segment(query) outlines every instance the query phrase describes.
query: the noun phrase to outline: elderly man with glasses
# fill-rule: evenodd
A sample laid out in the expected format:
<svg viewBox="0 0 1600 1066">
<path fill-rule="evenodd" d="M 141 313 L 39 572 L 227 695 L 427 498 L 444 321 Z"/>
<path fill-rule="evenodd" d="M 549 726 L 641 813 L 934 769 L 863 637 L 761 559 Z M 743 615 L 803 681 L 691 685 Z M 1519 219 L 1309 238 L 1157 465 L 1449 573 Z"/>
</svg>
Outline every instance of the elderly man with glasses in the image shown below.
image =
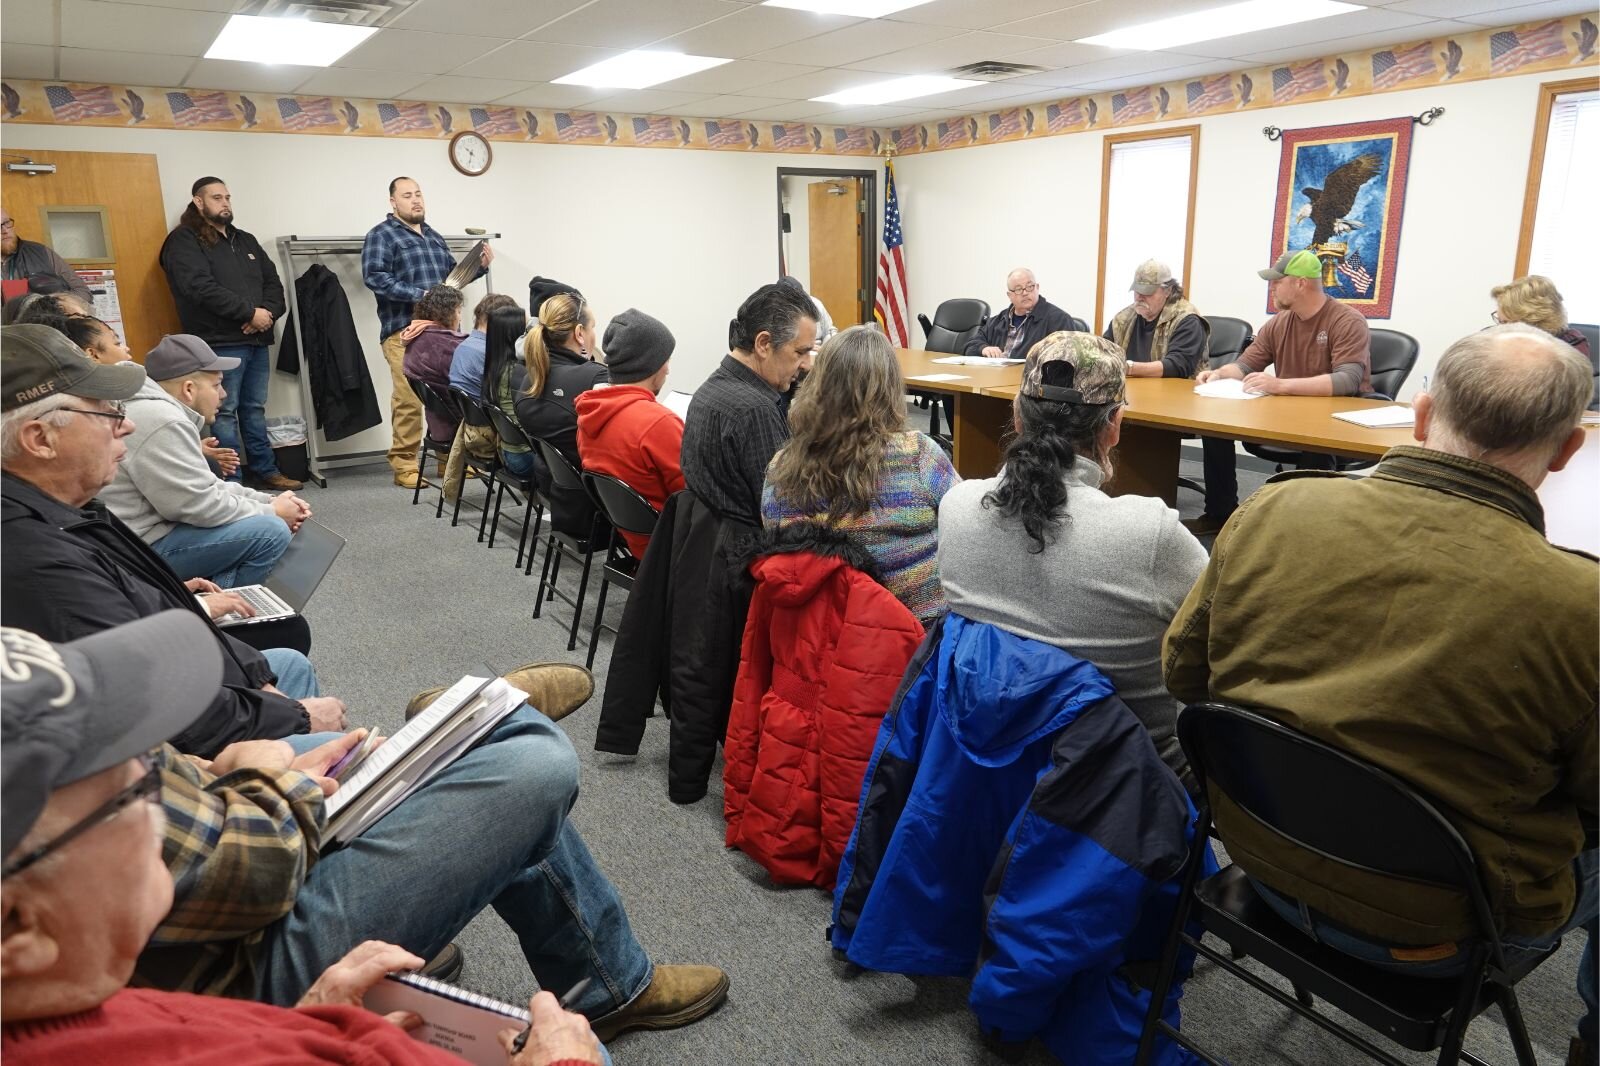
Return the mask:
<svg viewBox="0 0 1600 1066">
<path fill-rule="evenodd" d="M 1008 311 L 989 317 L 966 347 L 965 355 L 1023 360 L 1036 343 L 1052 333 L 1077 330 L 1078 326 L 1073 317 L 1063 309 L 1052 304 L 1041 295 L 1038 283 L 1031 269 L 1017 268 L 1007 276 Z"/>
</svg>

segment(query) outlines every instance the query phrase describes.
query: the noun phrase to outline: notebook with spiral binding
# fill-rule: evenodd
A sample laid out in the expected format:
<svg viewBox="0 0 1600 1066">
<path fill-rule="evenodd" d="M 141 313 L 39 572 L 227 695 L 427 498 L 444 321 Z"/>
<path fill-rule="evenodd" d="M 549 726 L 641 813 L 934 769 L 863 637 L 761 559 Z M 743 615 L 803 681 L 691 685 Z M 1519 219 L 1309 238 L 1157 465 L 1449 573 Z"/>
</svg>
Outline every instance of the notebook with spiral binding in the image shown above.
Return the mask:
<svg viewBox="0 0 1600 1066">
<path fill-rule="evenodd" d="M 366 1009 L 381 1014 L 408 1010 L 422 1017 L 425 1024 L 409 1034 L 415 1039 L 454 1054 L 479 1066 L 506 1066 L 507 1056 L 498 1038 L 498 1033 L 507 1029 L 523 1030 L 531 1023 L 528 1011 L 418 974 L 393 972 L 364 995 L 363 1004 Z"/>
</svg>

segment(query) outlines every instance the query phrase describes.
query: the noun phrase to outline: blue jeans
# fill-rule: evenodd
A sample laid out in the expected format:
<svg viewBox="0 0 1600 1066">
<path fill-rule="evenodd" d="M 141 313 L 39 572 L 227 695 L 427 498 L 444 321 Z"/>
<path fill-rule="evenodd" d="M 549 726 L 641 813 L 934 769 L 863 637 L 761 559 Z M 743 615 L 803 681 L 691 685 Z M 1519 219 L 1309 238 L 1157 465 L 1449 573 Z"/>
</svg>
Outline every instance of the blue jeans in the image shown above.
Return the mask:
<svg viewBox="0 0 1600 1066">
<path fill-rule="evenodd" d="M 1597 934 L 1597 917 L 1600 913 L 1600 850 L 1582 851 L 1573 864 L 1578 893 L 1573 911 L 1566 923 L 1555 931 L 1540 937 L 1502 936 L 1502 945 L 1508 967 L 1545 952 L 1566 934 L 1582 927 L 1587 937 L 1577 976 L 1578 993 L 1587 1010 L 1578 1023 L 1579 1034 L 1589 1045 L 1595 1046 L 1600 1013 L 1597 1003 L 1596 951 L 1600 944 Z M 1365 939 L 1328 923 L 1304 904 L 1275 892 L 1252 878 L 1250 883 L 1265 902 L 1287 922 L 1316 941 L 1382 969 L 1417 977 L 1448 977 L 1460 975 L 1466 964 L 1468 951 L 1462 950 L 1443 960 L 1405 961 L 1393 959 L 1389 945 Z"/>
<path fill-rule="evenodd" d="M 265 408 L 271 372 L 270 349 L 266 346 L 243 343 L 236 345 L 212 346 L 218 357 L 241 359 L 240 367 L 222 373 L 226 395 L 211 429 L 221 446 L 239 451 L 241 466 L 228 480 L 240 480 L 246 467 L 256 478 L 264 478 L 279 473 L 266 428 Z"/>
<path fill-rule="evenodd" d="M 164 559 L 182 581 L 203 576 L 226 588 L 260 583 L 268 576 L 289 545 L 292 535 L 287 524 L 275 514 L 253 516 L 214 527 L 199 527 L 181 524 L 152 544 L 152 549 Z"/>
<path fill-rule="evenodd" d="M 594 1019 L 628 1004 L 650 985 L 653 964 L 633 936 L 622 902 L 567 819 L 578 792 L 578 759 L 566 735 L 546 717 L 525 704 L 499 725 L 484 742 L 467 752 L 350 844 L 322 856 L 311 869 L 289 913 L 264 930 L 256 998 L 291 1007 L 324 970 L 369 938 L 397 944 L 426 959 L 435 956 L 488 904 L 516 933 L 534 979 L 559 997 L 585 977 L 591 981 L 572 1008 Z"/>
<path fill-rule="evenodd" d="M 530 451 L 524 452 L 509 452 L 501 449 L 500 457 L 504 465 L 512 474 L 519 478 L 526 478 L 531 476 L 535 468 L 534 453 Z"/>
<path fill-rule="evenodd" d="M 313 667 L 306 656 L 295 650 L 283 648 L 268 649 L 262 653 L 277 678 L 276 687 L 287 696 L 296 700 L 320 696 L 320 686 Z"/>
</svg>

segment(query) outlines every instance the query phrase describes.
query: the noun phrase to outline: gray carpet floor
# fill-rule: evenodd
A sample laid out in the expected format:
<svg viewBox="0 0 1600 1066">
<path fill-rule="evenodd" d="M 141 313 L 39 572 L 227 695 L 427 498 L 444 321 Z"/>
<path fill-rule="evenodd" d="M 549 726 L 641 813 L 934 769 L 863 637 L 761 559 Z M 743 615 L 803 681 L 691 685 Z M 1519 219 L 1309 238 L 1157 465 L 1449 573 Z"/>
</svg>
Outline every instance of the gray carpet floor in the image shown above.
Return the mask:
<svg viewBox="0 0 1600 1066">
<path fill-rule="evenodd" d="M 620 1066 L 725 1062 L 927 1064 L 999 1062 L 985 1051 L 965 1002 L 966 982 L 880 974 L 844 975 L 823 940 L 831 899 L 817 890 L 774 888 L 753 861 L 722 846 L 720 764 L 707 799 L 686 808 L 665 798 L 667 725 L 652 719 L 637 759 L 625 760 L 592 751 L 600 698 L 562 722 L 582 761 L 582 793 L 573 816 L 597 860 L 624 897 L 637 936 L 658 963 L 715 963 L 731 975 L 730 1001 L 710 1019 L 678 1031 L 622 1035 L 610 1049 Z M 548 659 L 582 663 L 586 644 L 565 650 L 571 609 L 557 600 L 537 622 L 530 617 L 537 579 L 514 570 L 515 526 L 489 550 L 475 541 L 478 510 L 467 507 L 457 528 L 392 484 L 386 465 L 334 470 L 327 490 L 308 487 L 305 494 L 317 517 L 350 541 L 307 611 L 315 635 L 314 659 L 326 692 L 348 700 L 353 723 L 394 731 L 410 695 L 426 687 L 452 681 L 484 661 L 501 668 Z M 1217 969 L 1203 966 L 1188 985 L 1183 1028 L 1231 1062 L 1331 1066 L 1358 1060 L 1353 1051 Z M 1580 1008 L 1573 986 L 1582 935 L 1521 984 L 1521 999 L 1542 1063 L 1561 1063 Z M 467 957 L 461 985 L 505 1001 L 525 1001 L 533 985 L 511 931 L 488 909 L 457 938 Z M 1493 1011 L 1472 1026 L 1467 1047 L 1495 1063 L 1514 1061 L 1502 1025 Z M 603 687 L 613 637 L 603 633 L 594 673 Z M 1241 468 L 1241 491 L 1251 492 L 1263 476 Z M 449 841 L 418 843 L 438 850 L 438 862 L 450 862 Z M 1199 497 L 1183 491 L 1184 516 L 1199 512 Z M 1025 1063 L 1055 1061 L 1036 1046 Z M 620 618 L 621 597 L 613 596 L 609 619 Z M 473 482 L 467 496 L 476 502 L 483 489 Z M 1185 475 L 1200 476 L 1196 462 L 1185 464 Z M 462 832 L 494 832 L 489 824 Z"/>
</svg>

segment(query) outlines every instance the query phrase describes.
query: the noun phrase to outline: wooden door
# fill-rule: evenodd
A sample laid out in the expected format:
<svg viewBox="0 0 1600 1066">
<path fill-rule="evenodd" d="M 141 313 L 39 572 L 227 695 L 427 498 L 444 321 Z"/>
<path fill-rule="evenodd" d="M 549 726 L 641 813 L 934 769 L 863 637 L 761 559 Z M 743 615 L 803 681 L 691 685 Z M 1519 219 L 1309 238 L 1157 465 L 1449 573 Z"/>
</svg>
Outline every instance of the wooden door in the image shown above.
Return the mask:
<svg viewBox="0 0 1600 1066">
<path fill-rule="evenodd" d="M 56 173 L 36 175 L 6 174 L 3 191 L 4 206 L 14 219 L 19 237 L 47 243 L 49 234 L 41 209 L 53 206 L 99 206 L 105 209 L 111 235 L 113 260 L 110 264 L 96 263 L 92 267 L 113 269 L 126 339 L 135 359 L 139 362 L 164 334 L 182 332 L 166 279 L 158 261 L 161 247 L 170 228 L 165 216 L 156 155 L 146 154 L 32 150 L 8 141 L 8 157 L 27 156 L 36 162 L 56 164 Z"/>
<path fill-rule="evenodd" d="M 861 210 L 861 184 L 858 178 L 812 182 L 808 187 L 810 272 L 810 290 L 826 307 L 836 327 L 841 329 L 861 323 L 862 256 L 863 214 Z"/>
</svg>

